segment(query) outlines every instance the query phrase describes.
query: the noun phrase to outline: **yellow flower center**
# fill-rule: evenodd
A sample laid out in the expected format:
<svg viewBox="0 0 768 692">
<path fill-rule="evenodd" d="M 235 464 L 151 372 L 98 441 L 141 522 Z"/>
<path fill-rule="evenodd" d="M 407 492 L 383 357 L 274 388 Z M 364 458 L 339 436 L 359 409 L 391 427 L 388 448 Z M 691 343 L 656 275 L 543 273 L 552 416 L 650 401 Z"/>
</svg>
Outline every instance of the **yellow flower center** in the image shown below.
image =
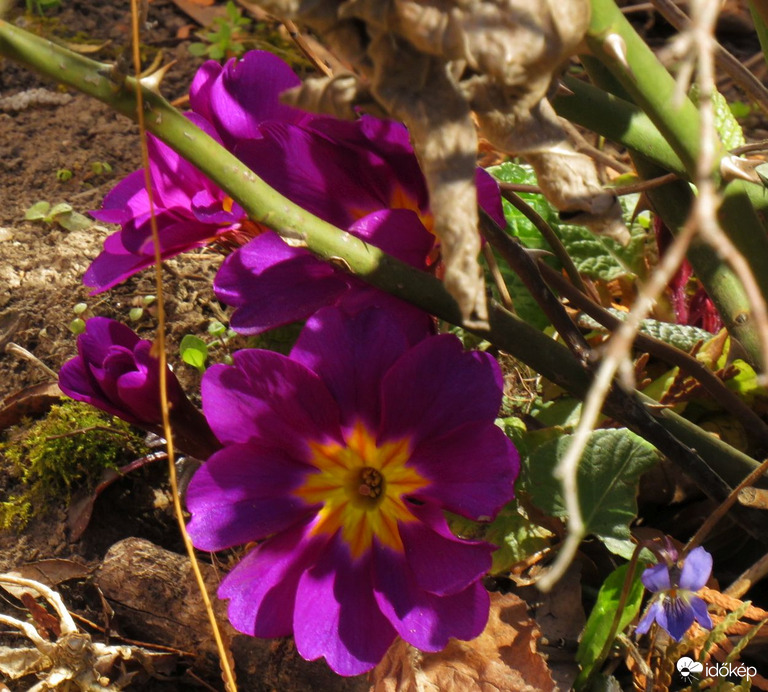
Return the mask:
<svg viewBox="0 0 768 692">
<path fill-rule="evenodd" d="M 370 549 L 374 536 L 382 544 L 400 552 L 404 550 L 398 527 L 400 523 L 416 521 L 403 498 L 430 483 L 415 470 L 407 465 L 410 455 L 410 444 L 408 438 L 376 445 L 375 436 L 359 421 L 346 436 L 345 444 L 310 442 L 311 463 L 317 468 L 294 493 L 308 503 L 322 505 L 315 520 L 312 533 L 333 535 L 340 529 L 353 557 L 357 558 Z"/>
</svg>

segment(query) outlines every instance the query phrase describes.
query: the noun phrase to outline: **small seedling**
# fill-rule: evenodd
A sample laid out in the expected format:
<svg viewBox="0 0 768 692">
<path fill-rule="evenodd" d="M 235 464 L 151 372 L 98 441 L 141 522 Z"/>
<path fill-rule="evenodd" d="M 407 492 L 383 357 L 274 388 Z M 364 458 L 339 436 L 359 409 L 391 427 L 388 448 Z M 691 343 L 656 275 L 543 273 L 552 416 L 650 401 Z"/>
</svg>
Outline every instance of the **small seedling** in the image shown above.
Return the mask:
<svg viewBox="0 0 768 692">
<path fill-rule="evenodd" d="M 205 364 L 208 358 L 208 345 L 201 339 L 195 335 L 187 334 L 183 338 L 180 344 L 180 353 L 183 361 L 188 364 L 196 368 L 201 373 L 205 373 Z"/>
<path fill-rule="evenodd" d="M 113 173 L 112 172 L 112 168 L 110 164 L 106 162 L 102 161 L 96 161 L 91 164 L 91 170 L 94 176 L 99 176 Z"/>
<path fill-rule="evenodd" d="M 154 315 L 154 311 L 149 309 L 156 301 L 156 296 L 152 295 L 146 295 L 133 301 L 134 307 L 131 308 L 129 312 L 129 319 L 134 322 L 138 321 L 143 317 L 145 312 L 149 312 Z"/>
<path fill-rule="evenodd" d="M 251 19 L 242 16 L 242 11 L 230 0 L 225 7 L 226 17 L 217 17 L 214 21 L 214 26 L 213 30 L 197 33 L 203 41 L 190 44 L 189 49 L 191 54 L 199 57 L 206 56 L 215 60 L 221 60 L 242 55 L 246 49 L 245 43 L 248 39 L 245 29 L 252 23 Z"/>
<path fill-rule="evenodd" d="M 77 317 L 70 322 L 68 326 L 70 331 L 76 336 L 85 332 L 86 328 L 85 320 L 79 317 Z"/>
<path fill-rule="evenodd" d="M 61 182 L 65 182 L 69 181 L 73 177 L 73 173 L 71 170 L 62 168 L 57 170 L 56 174 L 57 180 Z"/>
<path fill-rule="evenodd" d="M 25 219 L 31 221 L 41 221 L 52 226 L 56 224 L 70 231 L 82 230 L 91 227 L 92 223 L 88 218 L 77 212 L 67 203 L 60 203 L 53 206 L 47 201 L 43 200 L 34 204 L 25 211 Z"/>
</svg>

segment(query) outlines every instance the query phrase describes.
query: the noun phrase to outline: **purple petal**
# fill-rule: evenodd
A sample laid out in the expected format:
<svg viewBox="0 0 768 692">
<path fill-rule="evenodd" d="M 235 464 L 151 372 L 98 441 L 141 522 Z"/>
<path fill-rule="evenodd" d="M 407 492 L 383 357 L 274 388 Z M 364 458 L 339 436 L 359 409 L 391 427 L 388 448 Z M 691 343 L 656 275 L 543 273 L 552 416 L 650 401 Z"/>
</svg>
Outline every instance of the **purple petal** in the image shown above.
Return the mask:
<svg viewBox="0 0 768 692">
<path fill-rule="evenodd" d="M 478 199 L 478 203 L 501 228 L 506 228 L 506 220 L 503 213 L 503 209 L 499 187 L 496 180 L 482 168 L 476 168 L 476 183 Z"/>
<path fill-rule="evenodd" d="M 427 258 L 434 245 L 434 236 L 427 231 L 416 213 L 408 209 L 385 209 L 369 214 L 356 222 L 348 229 L 352 234 L 413 266 L 421 269 L 425 268 Z"/>
<path fill-rule="evenodd" d="M 696 592 L 706 585 L 712 571 L 713 561 L 712 555 L 706 551 L 702 546 L 695 548 L 685 557 L 682 568 L 678 585 L 681 589 Z"/>
<path fill-rule="evenodd" d="M 694 615 L 694 617 L 703 628 L 708 629 L 712 629 L 713 626 L 712 621 L 708 612 L 708 607 L 706 602 L 698 596 L 690 595 L 689 598 L 689 605 Z"/>
<path fill-rule="evenodd" d="M 661 612 L 657 615 L 656 620 L 659 626 L 666 630 L 673 639 L 680 641 L 693 623 L 695 617 L 693 609 L 681 598 L 667 596 L 663 599 Z"/>
<path fill-rule="evenodd" d="M 241 60 L 231 59 L 223 68 L 209 62 L 196 76 L 190 90 L 190 103 L 193 110 L 207 118 L 214 126 L 226 145 L 230 149 L 241 140 L 261 137 L 260 125 L 265 121 L 272 120 L 294 123 L 310 122 L 314 117 L 304 112 L 279 103 L 279 95 L 288 88 L 298 86 L 301 82 L 286 63 L 272 54 L 264 51 L 248 51 Z"/>
<path fill-rule="evenodd" d="M 464 352 L 459 340 L 451 335 L 440 335 L 423 340 L 400 358 L 385 376 L 382 385 L 382 421 L 379 437 L 380 441 L 410 436 L 414 447 L 424 440 L 445 435 L 464 424 L 472 422 L 493 422 L 500 406 L 502 393 L 502 376 L 498 365 L 491 355 L 475 352 Z"/>
<path fill-rule="evenodd" d="M 371 669 L 381 660 L 395 636 L 395 631 L 380 610 L 373 593 L 370 554 L 366 554 L 356 562 L 351 561 L 348 549 L 336 534 L 314 566 L 303 574 L 299 582 L 296 598 L 294 621 L 294 633 L 297 649 L 303 658 L 311 661 L 324 656 L 329 666 L 336 672 L 344 676 L 358 675 Z"/>
<path fill-rule="evenodd" d="M 308 317 L 321 307 L 335 302 L 348 288 L 348 281 L 329 265 L 317 259 L 306 251 L 289 247 L 273 234 L 265 234 L 256 238 L 227 258 L 218 272 L 214 284 L 215 293 L 218 299 L 237 308 L 231 319 L 232 329 L 245 334 L 255 334 Z"/>
<path fill-rule="evenodd" d="M 148 204 L 143 169 L 132 173 L 118 183 L 105 197 L 102 204 L 102 209 L 89 212 L 95 219 L 108 223 L 124 224 L 135 215 L 134 209 L 148 209 Z"/>
<path fill-rule="evenodd" d="M 415 498 L 439 502 L 442 508 L 469 518 L 487 521 L 493 518 L 501 508 L 514 497 L 514 482 L 520 470 L 520 458 L 514 446 L 502 431 L 492 423 L 470 423 L 456 429 L 441 437 L 428 440 L 414 449 L 409 462 L 420 474 L 432 482 L 422 493 L 414 493 Z"/>
<path fill-rule="evenodd" d="M 84 285 L 94 288 L 92 294 L 99 293 L 112 287 L 139 271 L 153 264 L 154 258 L 147 256 L 142 256 L 129 252 L 122 244 L 119 231 L 107 237 L 104 244 L 104 249 L 90 265 L 83 277 Z"/>
<path fill-rule="evenodd" d="M 657 621 L 659 617 L 663 615 L 663 610 L 662 603 L 656 598 L 651 604 L 646 613 L 637 625 L 635 632 L 638 634 L 644 634 L 648 632 L 653 622 Z"/>
<path fill-rule="evenodd" d="M 487 543 L 462 540 L 452 534 L 440 509 L 429 505 L 417 506 L 411 504 L 409 508 L 420 521 L 400 523 L 399 528 L 409 566 L 413 572 L 418 589 L 440 596 L 455 594 L 463 590 L 486 574 L 491 566 L 491 555 L 495 547 Z"/>
<path fill-rule="evenodd" d="M 292 351 L 290 358 L 320 375 L 339 406 L 343 426 L 348 426 L 360 419 L 370 429 L 374 429 L 380 417 L 380 383 L 383 376 L 397 358 L 408 349 L 408 343 L 398 324 L 387 313 L 371 308 L 352 317 L 337 309 L 329 308 L 320 311 L 308 321 Z"/>
<path fill-rule="evenodd" d="M 193 517 L 187 529 L 196 547 L 203 550 L 215 551 L 262 539 L 286 529 L 311 512 L 312 508 L 292 493 L 304 480 L 311 467 L 298 463 L 278 450 L 273 450 L 252 444 L 230 445 L 210 457 L 193 476 L 186 493 L 186 504 Z"/>
<path fill-rule="evenodd" d="M 245 350 L 234 353 L 234 366 L 214 365 L 204 375 L 201 386 L 204 412 L 212 430 L 224 445 L 253 441 L 283 450 L 298 461 L 307 457 L 309 441 L 340 440 L 338 407 L 320 378 L 300 364 L 274 352 L 255 350 Z"/>
<path fill-rule="evenodd" d="M 671 587 L 669 569 L 665 563 L 659 563 L 646 569 L 640 577 L 646 589 L 652 592 L 668 591 Z"/>
<path fill-rule="evenodd" d="M 327 541 L 325 536 L 310 537 L 311 523 L 304 522 L 292 528 L 276 535 L 249 552 L 246 556 L 221 583 L 218 593 L 219 598 L 230 599 L 228 613 L 230 621 L 235 628 L 249 635 L 269 638 L 289 636 L 293 630 L 294 608 L 299 580 L 304 572 L 314 563 Z"/>
<path fill-rule="evenodd" d="M 474 582 L 459 592 L 442 598 L 419 589 L 405 557 L 376 544 L 374 577 L 376 601 L 384 614 L 402 638 L 417 648 L 427 651 L 439 651 L 447 645 L 449 638 L 472 639 L 482 632 L 487 622 L 489 609 L 489 595 L 480 582 Z"/>
<path fill-rule="evenodd" d="M 131 423 L 140 422 L 120 407 L 112 403 L 101 389 L 81 358 L 77 357 L 66 362 L 61 368 L 59 374 L 59 386 L 63 393 L 75 400 L 85 402 L 107 413 L 121 418 Z"/>
<path fill-rule="evenodd" d="M 300 206 L 332 224 L 345 228 L 367 214 L 391 206 L 389 196 L 382 194 L 384 185 L 374 176 L 362 151 L 351 150 L 312 131 L 296 127 L 286 123 L 272 122 L 262 125 L 263 139 L 244 141 L 235 151 L 236 155 L 271 186 Z"/>
</svg>

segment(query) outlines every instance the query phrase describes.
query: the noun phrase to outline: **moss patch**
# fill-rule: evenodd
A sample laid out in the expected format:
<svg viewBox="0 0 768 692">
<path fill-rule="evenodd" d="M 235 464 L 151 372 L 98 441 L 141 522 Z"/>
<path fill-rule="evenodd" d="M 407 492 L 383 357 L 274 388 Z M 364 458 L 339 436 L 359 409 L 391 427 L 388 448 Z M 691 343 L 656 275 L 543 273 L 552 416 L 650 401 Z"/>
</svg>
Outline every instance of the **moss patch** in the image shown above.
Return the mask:
<svg viewBox="0 0 768 692">
<path fill-rule="evenodd" d="M 94 486 L 105 469 L 118 466 L 146 453 L 143 438 L 124 422 L 104 414 L 81 402 L 68 401 L 52 407 L 47 417 L 24 428 L 15 428 L 10 431 L 8 440 L 0 444 L 0 451 L 6 460 L 3 472 L 9 476 L 1 486 L 10 489 L 0 499 L 0 529 L 22 529 L 31 518 L 43 512 L 55 503 L 68 502 L 74 489 Z"/>
</svg>

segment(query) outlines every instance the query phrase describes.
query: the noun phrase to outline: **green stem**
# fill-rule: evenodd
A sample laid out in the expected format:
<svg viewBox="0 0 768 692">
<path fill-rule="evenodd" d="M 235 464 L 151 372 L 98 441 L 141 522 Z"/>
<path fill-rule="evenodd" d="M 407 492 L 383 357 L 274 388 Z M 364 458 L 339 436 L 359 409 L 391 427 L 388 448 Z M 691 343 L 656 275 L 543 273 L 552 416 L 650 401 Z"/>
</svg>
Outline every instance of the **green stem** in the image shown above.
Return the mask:
<svg viewBox="0 0 768 692">
<path fill-rule="evenodd" d="M 566 81 L 573 96 L 559 96 L 555 101 L 555 106 L 561 114 L 567 113 L 574 121 L 629 147 L 638 172 L 644 179 L 657 176 L 668 169 L 692 180 L 696 170 L 689 170 L 650 118 L 625 98 L 634 97 L 638 84 L 633 82 L 633 90 L 629 90 L 617 72 L 622 72 L 585 55 L 583 62 L 590 76 L 605 92 L 592 86 Z M 761 339 L 753 317 L 753 311 L 741 280 L 719 257 L 716 249 L 702 242 L 695 242 L 689 251 L 688 257 L 697 275 L 717 307 L 729 332 L 744 348 L 747 360 L 759 371 L 762 361 Z M 722 188 L 723 202 L 719 211 L 720 224 L 741 254 L 747 259 L 763 296 L 768 296 L 768 236 L 760 217 L 768 216 L 768 195 L 759 186 L 741 181 L 733 181 Z M 692 194 L 686 183 L 679 181 L 648 192 L 649 199 L 674 234 L 687 220 Z M 620 21 L 615 24 L 624 30 L 622 40 L 626 39 L 630 58 L 629 46 L 643 45 L 637 51 L 644 61 L 650 56 L 655 58 L 617 9 Z M 689 127 L 698 134 L 699 120 L 695 107 L 686 99 L 690 106 L 679 116 L 690 118 Z M 672 78 L 660 64 L 655 62 L 656 73 L 663 72 L 658 78 L 669 89 L 675 86 Z M 698 140 L 693 148 L 689 138 L 684 142 L 677 142 L 690 148 L 690 157 L 698 154 Z M 630 61 L 633 76 L 639 69 Z M 603 4 L 614 4 L 609 0 L 597 0 Z M 646 88 L 651 87 L 644 82 L 638 82 Z M 669 117 L 662 113 L 664 122 Z"/>
<path fill-rule="evenodd" d="M 147 129 L 179 153 L 235 199 L 252 219 L 269 226 L 290 242 L 301 244 L 323 259 L 335 262 L 375 286 L 402 298 L 454 324 L 461 324 L 461 315 L 457 305 L 439 280 L 400 261 L 310 214 L 271 188 L 229 152 L 193 124 L 157 94 L 143 89 Z M 754 460 L 714 438 L 671 412 L 664 412 L 664 417 L 654 420 L 651 410 L 638 396 L 615 389 L 606 404 L 605 412 L 645 437 L 671 458 L 691 460 L 712 482 L 702 484 L 707 492 L 721 485 L 720 476 L 731 486 L 757 467 Z M 136 105 L 133 79 L 121 79 L 118 85 L 109 78 L 111 67 L 96 62 L 0 21 L 0 53 L 96 98 L 128 117 L 135 118 Z M 565 347 L 494 303 L 489 310 L 489 329 L 471 330 L 514 356 L 577 397 L 585 398 L 591 383 L 591 375 Z M 679 429 L 687 433 L 690 448 L 679 444 L 670 431 Z M 702 477 L 688 465 L 687 470 L 695 478 Z M 761 524 L 760 518 L 751 520 L 753 527 Z"/>
</svg>

